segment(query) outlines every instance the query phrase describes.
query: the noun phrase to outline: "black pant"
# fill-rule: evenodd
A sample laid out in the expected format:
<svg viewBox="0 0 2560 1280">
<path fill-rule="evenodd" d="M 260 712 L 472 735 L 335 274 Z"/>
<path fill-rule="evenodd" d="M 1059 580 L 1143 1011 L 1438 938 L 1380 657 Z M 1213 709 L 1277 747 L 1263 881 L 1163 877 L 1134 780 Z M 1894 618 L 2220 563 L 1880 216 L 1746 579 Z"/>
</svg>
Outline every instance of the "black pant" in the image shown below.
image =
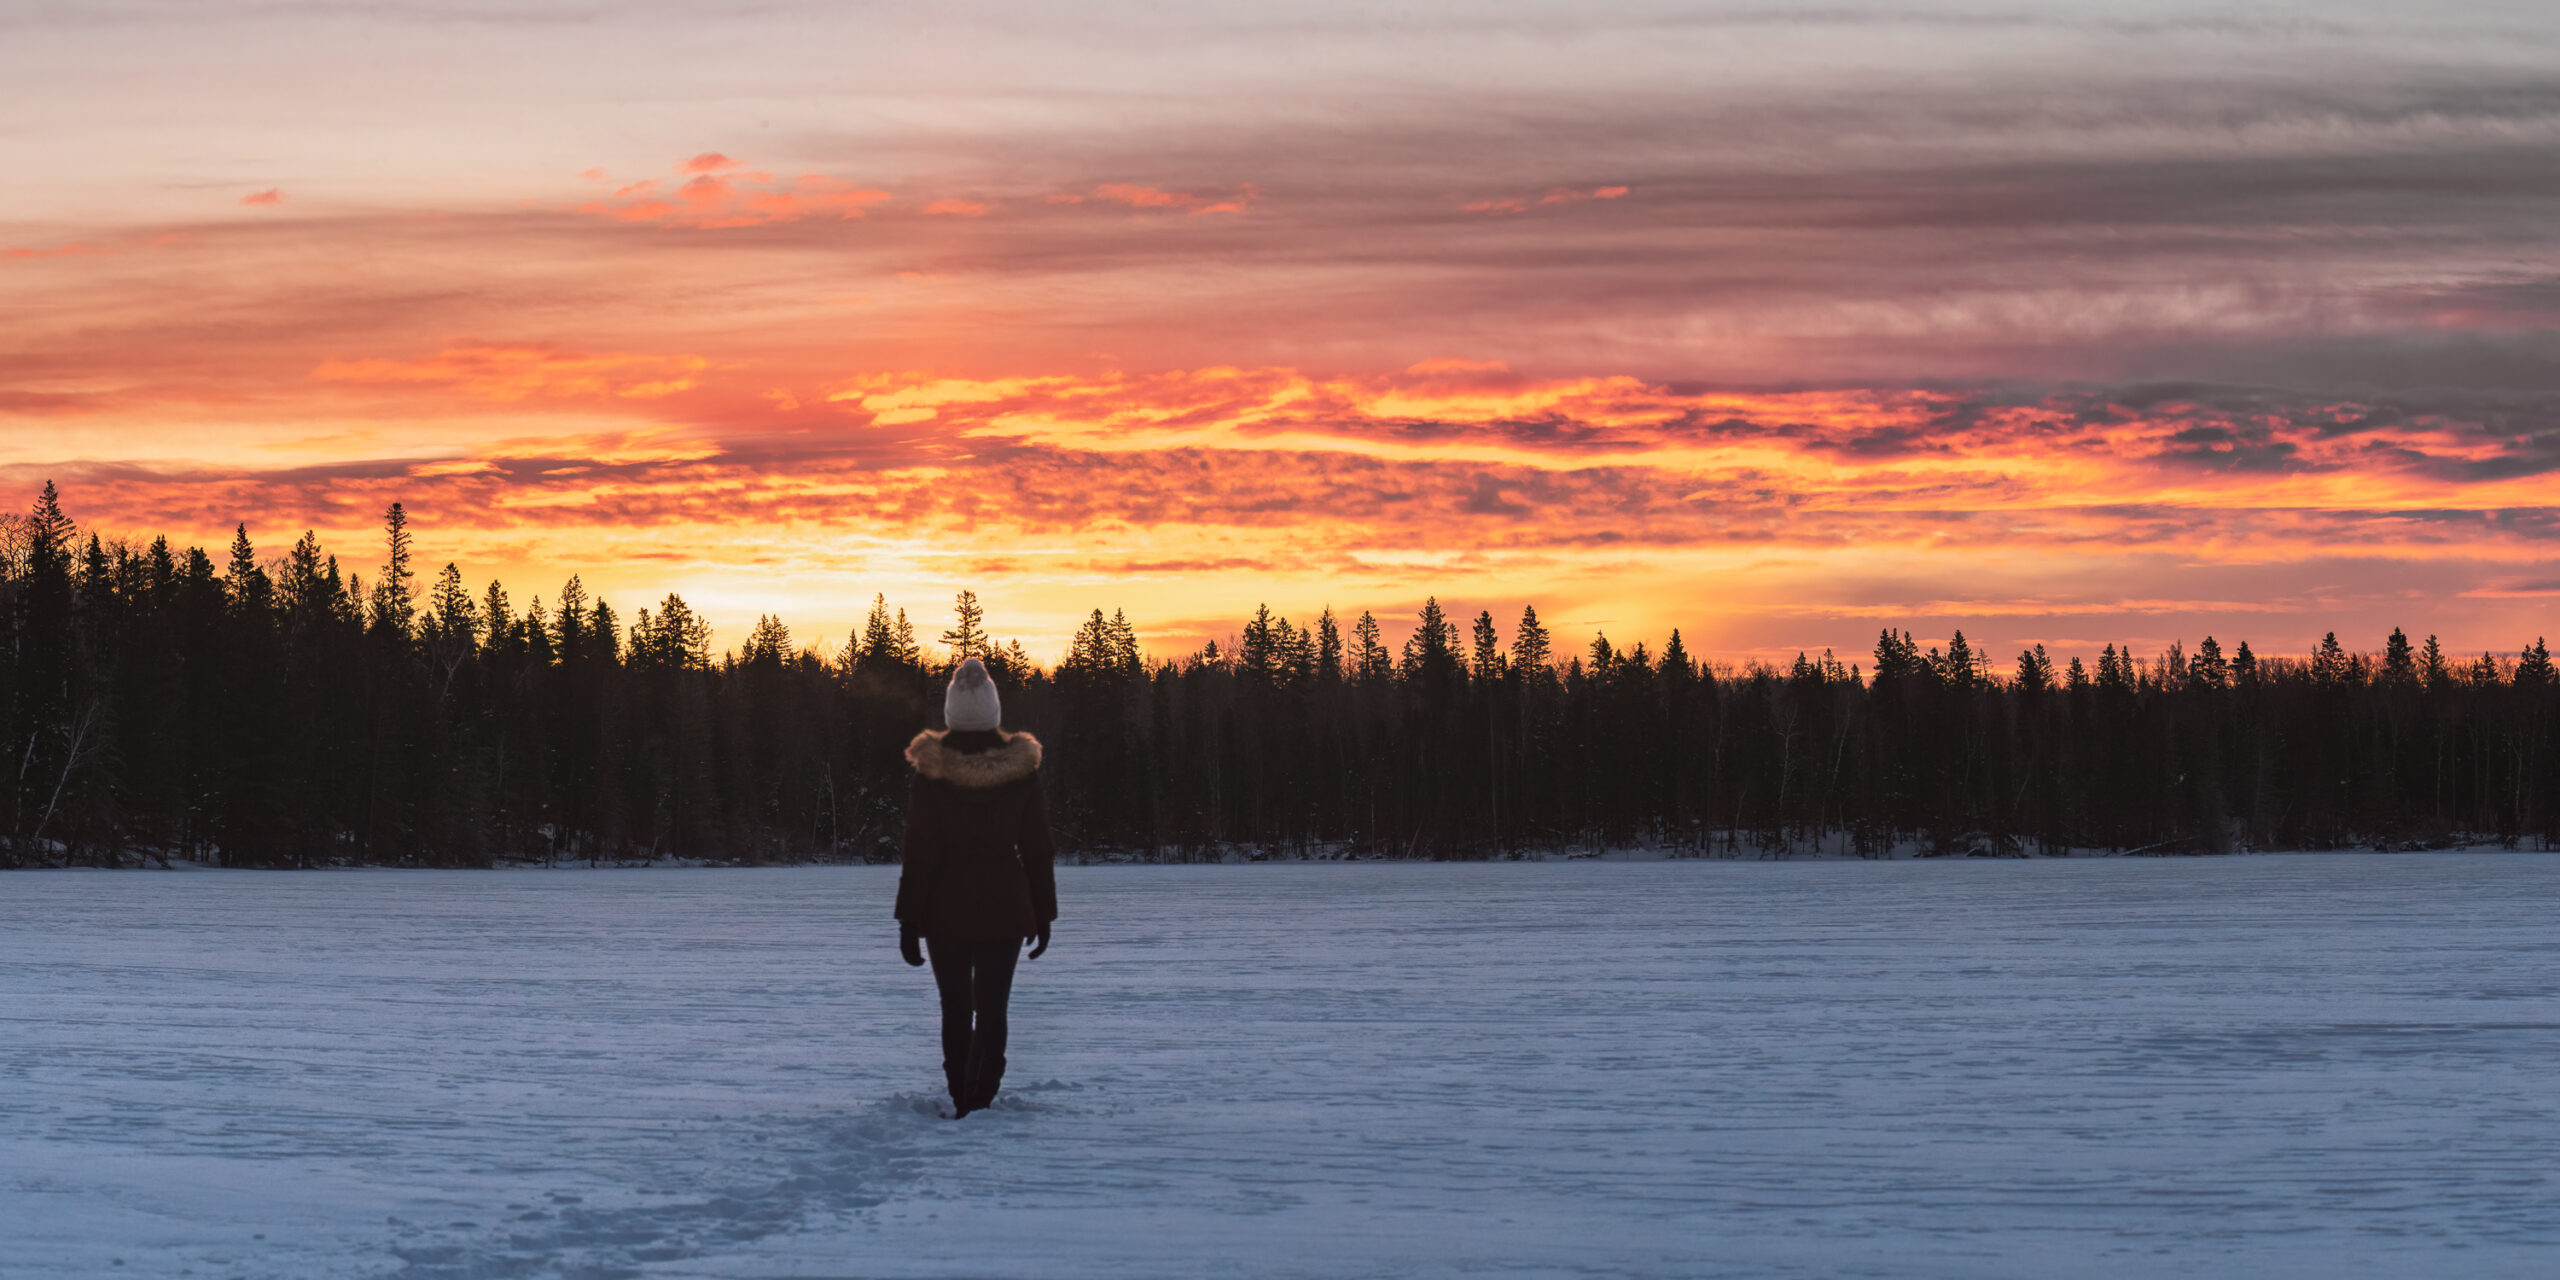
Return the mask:
<svg viewBox="0 0 2560 1280">
<path fill-rule="evenodd" d="M 964 1111 L 987 1107 L 994 1099 L 1004 1069 L 1009 993 L 1021 941 L 1012 938 L 994 941 L 962 941 L 927 938 L 926 946 L 940 997 L 945 1075 L 956 1107 Z"/>
</svg>

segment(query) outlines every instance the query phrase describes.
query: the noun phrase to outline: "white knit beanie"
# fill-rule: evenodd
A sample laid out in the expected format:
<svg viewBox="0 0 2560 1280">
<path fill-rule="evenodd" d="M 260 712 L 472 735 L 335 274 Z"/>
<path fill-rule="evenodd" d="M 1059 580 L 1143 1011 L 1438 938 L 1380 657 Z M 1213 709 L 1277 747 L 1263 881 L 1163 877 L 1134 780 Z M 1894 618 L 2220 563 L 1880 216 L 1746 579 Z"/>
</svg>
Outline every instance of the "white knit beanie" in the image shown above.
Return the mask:
<svg viewBox="0 0 2560 1280">
<path fill-rule="evenodd" d="M 946 691 L 944 709 L 947 728 L 955 731 L 996 730 L 1001 725 L 1001 706 L 995 685 L 979 659 L 973 657 L 965 660 L 954 671 Z"/>
</svg>

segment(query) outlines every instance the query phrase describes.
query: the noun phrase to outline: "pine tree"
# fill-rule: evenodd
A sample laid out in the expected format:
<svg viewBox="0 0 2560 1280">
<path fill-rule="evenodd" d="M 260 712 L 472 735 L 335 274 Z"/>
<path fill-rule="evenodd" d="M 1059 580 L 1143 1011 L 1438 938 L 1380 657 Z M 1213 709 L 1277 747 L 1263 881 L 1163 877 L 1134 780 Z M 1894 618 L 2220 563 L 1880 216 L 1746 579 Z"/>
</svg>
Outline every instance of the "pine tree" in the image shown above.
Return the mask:
<svg viewBox="0 0 2560 1280">
<path fill-rule="evenodd" d="M 1128 622 L 1123 611 L 1115 609 L 1110 629 L 1110 653 L 1123 675 L 1136 676 L 1143 671 L 1143 660 L 1138 637 L 1133 625 Z"/>
<path fill-rule="evenodd" d="M 2246 688 L 2254 687 L 2259 683 L 2260 671 L 2258 660 L 2244 639 L 2239 645 L 2232 660 L 2232 675 L 2235 686 Z"/>
<path fill-rule="evenodd" d="M 1416 629 L 1404 646 L 1401 671 L 1407 679 L 1444 681 L 1459 670 L 1459 638 L 1455 624 L 1448 620 L 1434 597 L 1428 597 L 1418 616 Z"/>
<path fill-rule="evenodd" d="M 579 576 L 573 574 L 564 585 L 558 598 L 551 646 L 562 664 L 581 664 L 590 656 L 586 633 L 589 622 L 587 593 Z"/>
<path fill-rule="evenodd" d="M 2129 652 L 2121 652 L 2111 643 L 2103 647 L 2096 672 L 2096 687 L 2102 691 L 2128 695 L 2137 689 L 2137 679 L 2133 659 Z"/>
<path fill-rule="evenodd" d="M 618 663 L 621 657 L 620 644 L 620 631 L 615 614 L 600 596 L 592 608 L 587 626 L 583 630 L 590 649 L 590 660 L 607 665 Z"/>
<path fill-rule="evenodd" d="M 463 586 L 458 566 L 448 562 L 429 593 L 429 608 L 421 636 L 430 663 L 440 676 L 439 699 L 451 698 L 454 683 L 464 665 L 478 656 L 479 607 Z"/>
<path fill-rule="evenodd" d="M 536 596 L 531 600 L 525 619 L 524 634 L 526 638 L 530 660 L 536 667 L 548 667 L 557 660 L 558 652 L 553 637 L 554 632 L 540 596 Z"/>
<path fill-rule="evenodd" d="M 55 483 L 47 480 L 23 528 L 26 579 L 31 582 L 60 580 L 67 586 L 77 534 L 76 524 L 63 513 Z"/>
<path fill-rule="evenodd" d="M 2555 678 L 2553 663 L 2544 638 L 2537 637 L 2535 642 L 2522 651 L 2522 655 L 2513 675 L 2513 683 L 2518 687 L 2541 688 L 2553 685 Z"/>
<path fill-rule="evenodd" d="M 1320 683 L 1331 684 L 1340 682 L 1343 677 L 1344 643 L 1337 619 L 1328 604 L 1322 609 L 1316 628 L 1316 674 Z"/>
<path fill-rule="evenodd" d="M 853 644 L 856 666 L 868 670 L 892 669 L 911 664 L 901 645 L 899 628 L 903 613 L 894 618 L 882 594 L 877 594 L 867 615 L 858 640 Z"/>
<path fill-rule="evenodd" d="M 1952 689 L 1969 690 L 1976 686 L 1979 675 L 1973 651 L 1960 629 L 1953 632 L 1945 657 L 1933 666 L 1937 667 L 1942 682 Z"/>
<path fill-rule="evenodd" d="M 903 669 L 922 670 L 922 652 L 913 627 L 904 610 L 901 606 L 896 612 L 895 622 L 891 630 L 890 656 L 895 665 Z"/>
<path fill-rule="evenodd" d="M 2443 654 L 2437 636 L 2430 634 L 2427 638 L 2419 659 L 2418 676 L 2427 689 L 2439 692 L 2449 688 L 2455 683 L 2455 673 Z"/>
<path fill-rule="evenodd" d="M 1510 654 L 1510 669 L 1533 682 L 1552 681 L 1552 644 L 1549 632 L 1540 622 L 1534 606 L 1524 606 L 1523 614 L 1515 631 Z"/>
<path fill-rule="evenodd" d="M 641 610 L 631 632 L 630 659 L 633 666 L 649 670 L 677 671 L 709 669 L 711 658 L 711 631 L 707 623 L 677 594 L 671 592 L 662 602 L 654 620 L 647 609 Z"/>
<path fill-rule="evenodd" d="M 480 626 L 478 605 L 465 588 L 457 564 L 447 563 L 429 594 L 428 634 L 441 644 L 459 646 L 466 654 L 476 649 Z"/>
<path fill-rule="evenodd" d="M 1920 679 L 1927 673 L 1928 669 L 1911 634 L 1906 630 L 1899 633 L 1889 626 L 1881 631 L 1874 652 L 1873 687 L 1879 691 L 1889 691 L 1905 683 Z"/>
<path fill-rule="evenodd" d="M 1066 656 L 1059 666 L 1059 674 L 1090 678 L 1116 674 L 1118 665 L 1114 652 L 1110 624 L 1099 608 L 1095 608 L 1072 639 Z"/>
<path fill-rule="evenodd" d="M 342 578 L 336 558 L 332 555 L 327 560 L 322 579 L 326 600 L 322 611 L 329 622 L 352 625 L 361 629 L 365 615 L 365 593 L 357 575 L 349 574 Z"/>
<path fill-rule="evenodd" d="M 2019 654 L 2015 679 L 2016 688 L 2028 695 L 2037 695 L 2050 690 L 2054 684 L 2054 669 L 2044 646 L 2040 643 Z"/>
<path fill-rule="evenodd" d="M 99 536 L 93 532 L 88 539 L 81 578 L 81 596 L 84 608 L 98 618 L 104 618 L 120 604 L 117 594 L 115 568 Z"/>
<path fill-rule="evenodd" d="M 493 579 L 483 597 L 481 611 L 484 629 L 483 648 L 494 653 L 507 647 L 513 638 L 515 624 L 508 595 L 501 583 Z"/>
<path fill-rule="evenodd" d="M 2411 643 L 2402 629 L 2395 627 L 2386 643 L 2382 675 L 2384 683 L 2397 687 L 2408 687 L 2418 683 L 2419 673 Z"/>
<path fill-rule="evenodd" d="M 225 579 L 226 594 L 236 615 L 246 618 L 263 621 L 272 608 L 273 590 L 269 577 L 257 561 L 243 522 L 235 527 L 235 535 L 230 548 L 230 560 Z"/>
<path fill-rule="evenodd" d="M 1503 635 L 1492 629 L 1492 609 L 1483 609 L 1475 615 L 1475 677 L 1488 683 L 1503 679 Z M 1673 641 L 1677 644 L 1677 631 Z"/>
<path fill-rule="evenodd" d="M 1285 617 L 1278 621 L 1276 644 L 1284 684 L 1292 688 L 1303 688 L 1316 678 L 1317 658 L 1312 632 L 1306 629 L 1292 627 Z"/>
<path fill-rule="evenodd" d="M 278 590 L 283 607 L 298 628 L 306 632 L 315 631 L 334 611 L 336 591 L 327 581 L 323 552 L 314 532 L 307 529 L 287 555 Z"/>
<path fill-rule="evenodd" d="M 15 723 L 8 726 L 8 742 L 18 760 L 6 776 L 14 780 L 12 834 L 24 834 L 39 825 L 48 781 L 60 763 L 63 731 L 70 718 L 75 654 L 70 647 L 73 603 L 72 569 L 78 529 L 60 508 L 58 489 L 48 480 L 20 531 L 23 573 L 13 590 L 16 674 Z"/>
<path fill-rule="evenodd" d="M 177 579 L 175 560 L 165 536 L 155 536 L 151 547 L 144 557 L 145 593 L 156 601 L 164 601 Z"/>
<path fill-rule="evenodd" d="M 1827 647 L 1819 664 L 1827 683 L 1856 686 L 1860 683 L 1855 665 L 1843 666 L 1832 649 Z"/>
<path fill-rule="evenodd" d="M 1268 688 L 1277 682 L 1279 646 L 1279 634 L 1267 604 L 1257 607 L 1255 615 L 1244 625 L 1236 663 L 1239 676 L 1251 685 Z M 1285 620 L 1278 625 L 1285 627 Z"/>
<path fill-rule="evenodd" d="M 1605 681 L 1619 660 L 1619 656 L 1603 632 L 1597 633 L 1589 648 L 1591 678 Z"/>
<path fill-rule="evenodd" d="M 955 598 L 955 625 L 941 634 L 940 640 L 945 649 L 947 666 L 956 667 L 969 658 L 976 657 L 983 661 L 990 651 L 990 640 L 983 627 L 983 610 L 973 591 L 963 589 Z"/>
<path fill-rule="evenodd" d="M 1695 665 L 1685 646 L 1680 631 L 1674 628 L 1658 663 L 1658 671 L 1672 688 L 1682 688 L 1695 679 L 1697 673 Z M 1831 657 L 1826 649 L 1826 660 Z"/>
<path fill-rule="evenodd" d="M 2214 636 L 2208 635 L 2200 643 L 2196 653 L 2188 668 L 2189 683 L 2196 688 L 2218 690 L 2228 686 L 2230 678 L 2230 666 Z"/>
<path fill-rule="evenodd" d="M 402 503 L 394 502 L 385 512 L 386 560 L 382 577 L 376 582 L 371 601 L 372 622 L 376 629 L 392 637 L 404 640 L 414 636 L 416 617 L 414 573 L 412 567 L 412 538 L 407 528 L 408 521 Z"/>
<path fill-rule="evenodd" d="M 747 640 L 743 657 L 744 662 L 770 669 L 779 667 L 791 657 L 791 641 L 789 628 L 776 615 L 760 615 Z"/>
<path fill-rule="evenodd" d="M 1382 641 L 1380 627 L 1370 612 L 1364 611 L 1353 627 L 1354 647 L 1354 677 L 1364 683 L 1378 683 L 1390 679 L 1394 673 L 1393 657 Z"/>
<path fill-rule="evenodd" d="M 2334 632 L 2328 632 L 2314 653 L 2311 668 L 2315 682 L 2325 686 L 2339 686 L 2349 683 L 2353 673 L 2348 659 Z"/>
</svg>

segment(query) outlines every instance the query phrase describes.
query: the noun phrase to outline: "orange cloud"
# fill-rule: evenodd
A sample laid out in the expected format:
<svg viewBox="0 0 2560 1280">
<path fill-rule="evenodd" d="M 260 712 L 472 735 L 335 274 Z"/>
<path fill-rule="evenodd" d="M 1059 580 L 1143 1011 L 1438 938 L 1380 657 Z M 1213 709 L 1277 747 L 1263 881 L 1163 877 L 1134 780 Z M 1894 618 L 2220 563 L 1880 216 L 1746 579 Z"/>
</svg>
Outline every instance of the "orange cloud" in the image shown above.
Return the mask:
<svg viewBox="0 0 2560 1280">
<path fill-rule="evenodd" d="M 702 153 L 678 165 L 678 173 L 694 175 L 669 191 L 659 179 L 640 180 L 617 189 L 609 200 L 593 201 L 576 206 L 579 213 L 627 222 L 700 229 L 725 229 L 824 219 L 843 220 L 864 217 L 871 208 L 890 199 L 889 193 L 819 174 L 803 174 L 786 183 L 777 182 L 770 173 L 738 171 L 738 162 L 717 153 Z"/>
<path fill-rule="evenodd" d="M 317 381 L 360 384 L 424 384 L 448 387 L 485 400 L 519 401 L 531 398 L 649 400 L 692 389 L 710 362 L 700 357 L 574 353 L 543 346 L 463 343 L 421 360 L 326 360 L 310 372 Z"/>
<path fill-rule="evenodd" d="M 850 403 L 872 413 L 875 425 L 895 425 L 933 420 L 944 406 L 971 404 L 983 405 L 1018 401 L 1033 390 L 1070 384 L 1070 379 L 1013 379 L 986 381 L 957 378 L 939 378 L 923 374 L 892 374 L 867 377 L 826 396 L 829 403 Z"/>
</svg>

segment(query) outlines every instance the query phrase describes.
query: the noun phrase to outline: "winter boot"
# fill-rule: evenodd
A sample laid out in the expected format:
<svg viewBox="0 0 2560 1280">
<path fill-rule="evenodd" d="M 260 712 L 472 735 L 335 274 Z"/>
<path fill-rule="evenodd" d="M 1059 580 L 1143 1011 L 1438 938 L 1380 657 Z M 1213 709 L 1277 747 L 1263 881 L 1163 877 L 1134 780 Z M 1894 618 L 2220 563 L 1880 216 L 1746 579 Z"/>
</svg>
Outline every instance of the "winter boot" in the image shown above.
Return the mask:
<svg viewBox="0 0 2560 1280">
<path fill-rule="evenodd" d="M 977 1063 L 969 1083 L 971 1087 L 966 1104 L 967 1110 L 982 1110 L 991 1106 L 997 1094 L 1006 1064 L 1004 1058 L 998 1057 L 990 1061 Z"/>
</svg>

